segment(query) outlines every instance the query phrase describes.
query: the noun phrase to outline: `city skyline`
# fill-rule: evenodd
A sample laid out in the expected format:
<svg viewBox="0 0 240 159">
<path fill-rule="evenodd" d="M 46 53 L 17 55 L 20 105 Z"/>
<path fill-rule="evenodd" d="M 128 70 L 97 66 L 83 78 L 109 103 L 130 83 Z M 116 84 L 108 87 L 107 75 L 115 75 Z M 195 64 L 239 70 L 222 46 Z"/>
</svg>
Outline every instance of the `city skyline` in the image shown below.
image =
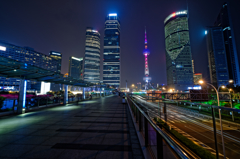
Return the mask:
<svg viewBox="0 0 240 159">
<path fill-rule="evenodd" d="M 164 54 L 164 40 L 163 19 L 168 15 L 176 10 L 186 9 L 186 5 L 185 1 L 177 2 L 173 5 L 170 5 L 170 2 L 163 2 L 168 7 L 161 7 L 157 2 L 147 3 L 140 1 L 135 13 L 128 17 L 127 14 L 130 15 L 126 8 L 121 10 L 123 6 L 121 2 L 116 2 L 120 7 L 115 7 L 115 3 L 111 3 L 102 9 L 99 9 L 91 15 L 89 20 L 84 19 L 79 12 L 77 17 L 71 14 L 77 10 L 70 11 L 69 8 L 73 7 L 73 4 L 67 3 L 66 7 L 60 6 L 66 3 L 59 3 L 59 11 L 56 11 L 53 18 L 53 22 L 49 21 L 50 30 L 46 29 L 44 32 L 42 31 L 45 25 L 32 25 L 35 24 L 39 24 L 34 21 L 30 26 L 24 26 L 29 30 L 27 31 L 22 27 L 22 23 L 17 20 L 18 26 L 13 28 L 9 25 L 8 17 L 17 16 L 12 11 L 10 15 L 1 15 L 3 22 L 0 33 L 2 35 L 0 39 L 21 46 L 29 46 L 46 54 L 51 50 L 57 50 L 63 54 L 62 73 L 66 73 L 68 69 L 66 62 L 69 55 L 80 57 L 84 52 L 84 36 L 86 26 L 94 26 L 103 36 L 104 18 L 108 13 L 115 12 L 119 14 L 122 24 L 123 34 L 121 39 L 122 45 L 123 70 L 121 82 L 125 85 L 125 79 L 132 83 L 140 82 L 142 78 L 142 70 L 145 68 L 142 65 L 143 60 L 139 58 L 132 63 L 129 61 L 142 51 L 142 39 L 145 38 L 141 36 L 140 31 L 143 32 L 143 26 L 147 25 L 149 28 L 149 38 L 152 55 L 149 58 L 149 62 L 151 69 L 151 76 L 153 76 L 153 83 L 166 83 L 166 71 Z M 190 15 L 189 24 L 193 58 L 195 61 L 195 71 L 199 73 L 203 73 L 203 78 L 208 78 L 207 67 L 208 63 L 207 58 L 206 41 L 206 37 L 204 36 L 205 26 L 211 26 L 216 18 L 224 1 L 214 2 L 216 1 L 211 1 L 205 6 L 205 10 L 200 10 L 194 11 L 194 9 L 197 5 L 202 6 L 204 5 L 204 1 L 202 2 L 189 2 L 189 9 Z M 155 5 L 165 10 L 158 13 L 154 10 L 147 14 L 146 15 L 140 14 L 141 9 L 145 4 L 148 9 Z M 78 29 L 73 29 L 76 35 L 76 36 L 71 37 L 72 34 L 58 34 L 60 31 L 70 33 L 69 28 L 73 28 L 81 27 Z M 239 3 L 231 1 L 230 6 L 233 12 L 239 13 L 235 6 Z M 234 29 L 238 26 L 236 20 L 236 14 L 232 17 Z M 236 42 L 239 43 L 239 31 L 235 29 Z M 159 20 L 150 22 L 150 15 L 154 15 Z M 43 32 L 44 34 L 35 39 L 30 35 L 34 33 L 38 35 Z M 56 24 L 61 24 L 64 20 L 65 21 L 70 22 L 62 27 Z M 46 20 L 41 20 L 41 16 L 37 16 L 35 19 L 42 23 Z M 77 25 L 76 20 L 85 22 L 81 25 Z M 46 7 L 47 13 L 51 16 L 49 12 L 50 8 Z M 51 27 L 55 23 L 56 30 Z M 30 15 L 26 15 L 26 19 L 31 17 Z M 28 13 L 22 12 L 23 16 Z M 59 15 L 63 14 L 62 20 Z M 129 3 L 129 5 L 133 5 L 133 2 Z M 131 67 L 126 65 L 131 63 Z M 70 18 L 65 17 L 69 14 Z M 45 37 L 47 41 L 42 40 Z M 49 32 L 48 36 L 44 35 Z M 99 16 L 96 12 L 100 12 Z M 5 2 L 7 7 L 8 2 Z M 203 20 L 203 17 L 208 20 Z M 101 42 L 104 40 L 101 37 Z M 237 48 L 238 52 L 239 55 L 239 48 Z M 74 1 L 72 2 L 78 4 L 78 3 Z M 86 5 L 89 3 L 83 3 Z M 43 15 L 46 13 L 40 13 Z M 103 53 L 101 49 L 101 55 Z M 142 16 L 142 18 L 137 18 Z"/>
</svg>

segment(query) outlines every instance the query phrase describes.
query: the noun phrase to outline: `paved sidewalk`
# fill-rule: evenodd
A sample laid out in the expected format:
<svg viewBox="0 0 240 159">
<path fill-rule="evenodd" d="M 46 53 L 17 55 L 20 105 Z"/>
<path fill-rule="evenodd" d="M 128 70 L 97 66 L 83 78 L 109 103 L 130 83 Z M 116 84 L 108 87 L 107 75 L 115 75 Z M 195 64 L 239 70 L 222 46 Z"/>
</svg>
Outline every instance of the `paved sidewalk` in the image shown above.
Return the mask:
<svg viewBox="0 0 240 159">
<path fill-rule="evenodd" d="M 37 111 L 15 116 L 0 117 L 0 158 L 82 158 L 111 159 L 140 158 L 144 158 L 136 134 L 127 106 L 121 103 L 121 98 L 117 96 L 108 96 L 100 99 L 96 99 L 89 101 L 82 102 L 78 104 L 69 104 L 66 106 L 60 106 Z"/>
</svg>

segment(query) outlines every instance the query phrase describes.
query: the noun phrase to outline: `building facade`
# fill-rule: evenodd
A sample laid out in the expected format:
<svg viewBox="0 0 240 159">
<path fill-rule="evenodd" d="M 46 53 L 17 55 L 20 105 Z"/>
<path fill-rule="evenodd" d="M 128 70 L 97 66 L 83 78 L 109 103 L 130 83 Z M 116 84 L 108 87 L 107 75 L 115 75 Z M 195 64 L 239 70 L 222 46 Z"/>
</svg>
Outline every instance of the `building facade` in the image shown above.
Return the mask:
<svg viewBox="0 0 240 159">
<path fill-rule="evenodd" d="M 207 32 L 207 41 L 208 57 L 209 67 L 210 77 L 211 83 L 215 86 L 221 86 L 219 85 L 224 84 L 228 83 L 229 79 L 229 74 L 228 70 L 227 57 L 224 42 L 223 30 L 222 27 L 208 27 Z"/>
<path fill-rule="evenodd" d="M 199 81 L 202 80 L 202 73 L 194 73 L 193 78 L 194 76 L 194 85 L 199 85 Z"/>
<path fill-rule="evenodd" d="M 105 26 L 104 44 L 103 61 L 103 83 L 111 86 L 115 88 L 120 88 L 121 66 L 120 46 L 120 22 L 118 17 L 116 13 L 112 13 L 114 14 L 110 14 L 106 17 Z"/>
<path fill-rule="evenodd" d="M 86 30 L 86 35 L 85 48 L 84 67 L 84 81 L 86 81 L 94 83 L 99 83 L 100 81 L 100 34 L 99 32 L 88 27 Z"/>
<path fill-rule="evenodd" d="M 228 67 L 229 79 L 233 79 L 235 84 L 240 85 L 240 80 L 239 63 L 238 58 L 236 45 L 235 38 L 231 16 L 230 11 L 229 4 L 225 2 L 222 7 L 219 14 L 218 15 L 216 21 L 214 22 L 214 26 L 217 27 L 222 27 L 224 42 L 226 54 Z"/>
<path fill-rule="evenodd" d="M 68 71 L 69 76 L 77 79 L 81 79 L 81 77 L 83 66 L 83 58 L 78 58 L 71 56 L 69 59 L 69 73 Z"/>
<path fill-rule="evenodd" d="M 167 74 L 167 82 L 168 88 L 171 88 L 177 90 L 187 90 L 189 86 L 190 87 L 193 86 L 193 78 L 192 59 L 192 55 L 191 50 L 189 33 L 188 20 L 188 15 L 187 10 L 183 10 L 185 11 L 181 11 L 170 14 L 165 20 L 164 22 L 165 36 L 166 56 Z"/>
<path fill-rule="evenodd" d="M 58 73 L 61 74 L 61 68 L 62 58 L 62 54 L 59 52 L 54 51 L 50 51 L 49 56 L 54 59 L 58 61 L 57 70 Z M 51 83 L 50 88 L 50 90 L 54 91 L 58 91 L 61 90 L 62 85 L 60 84 Z"/>
<path fill-rule="evenodd" d="M 24 47 L 18 46 L 5 42 L 0 42 L 0 52 L 0 56 L 1 56 L 12 59 L 18 61 L 23 62 L 27 65 L 31 65 L 39 67 L 45 69 L 50 70 L 54 72 L 58 72 L 57 69 L 58 61 L 51 57 L 44 54 L 40 53 L 36 51 L 32 48 L 28 47 Z M 18 79 L 10 78 L 0 77 L 0 86 L 4 87 L 7 86 L 7 87 L 12 86 L 17 90 L 19 89 L 20 80 Z M 28 90 L 33 89 L 35 89 L 33 84 L 31 88 L 31 84 L 29 80 L 27 84 L 27 88 Z M 36 91 L 40 91 L 40 88 L 37 87 L 39 90 Z M 36 82 L 34 81 L 34 83 L 38 83 Z"/>
<path fill-rule="evenodd" d="M 49 56 L 53 59 L 57 60 L 58 63 L 56 68 L 58 73 L 61 74 L 61 68 L 62 58 L 62 54 L 59 52 L 54 51 L 50 51 Z"/>
</svg>

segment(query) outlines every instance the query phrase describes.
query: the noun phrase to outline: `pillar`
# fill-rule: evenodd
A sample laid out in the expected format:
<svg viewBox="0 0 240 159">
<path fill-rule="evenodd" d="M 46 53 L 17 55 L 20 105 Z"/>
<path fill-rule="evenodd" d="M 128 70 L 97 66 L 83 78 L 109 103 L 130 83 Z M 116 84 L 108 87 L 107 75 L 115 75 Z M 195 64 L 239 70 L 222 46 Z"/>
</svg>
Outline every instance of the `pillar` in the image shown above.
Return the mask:
<svg viewBox="0 0 240 159">
<path fill-rule="evenodd" d="M 20 81 L 19 92 L 19 98 L 17 110 L 17 114 L 20 114 L 25 113 L 26 96 L 26 92 L 27 82 L 25 79 L 21 79 Z"/>
<path fill-rule="evenodd" d="M 100 87 L 100 97 L 102 97 L 102 91 Z"/>
<path fill-rule="evenodd" d="M 84 86 L 82 93 L 82 99 L 85 100 L 85 88 Z"/>
<path fill-rule="evenodd" d="M 68 85 L 64 84 L 64 104 L 63 102 L 64 105 L 68 103 Z"/>
</svg>

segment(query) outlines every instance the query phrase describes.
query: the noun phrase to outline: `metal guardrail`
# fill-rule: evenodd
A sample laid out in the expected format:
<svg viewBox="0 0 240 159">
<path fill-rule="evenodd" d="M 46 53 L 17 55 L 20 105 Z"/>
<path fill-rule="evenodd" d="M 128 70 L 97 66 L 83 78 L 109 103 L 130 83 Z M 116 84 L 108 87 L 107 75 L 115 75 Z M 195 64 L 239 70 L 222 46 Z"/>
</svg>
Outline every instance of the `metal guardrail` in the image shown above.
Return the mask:
<svg viewBox="0 0 240 159">
<path fill-rule="evenodd" d="M 132 111 L 136 118 L 136 120 L 139 124 L 139 131 L 143 133 L 145 138 L 145 146 L 151 148 L 151 144 L 153 143 L 157 145 L 156 146 L 155 150 L 152 149 L 155 158 L 162 159 L 164 151 L 163 150 L 163 145 L 162 140 L 166 141 L 165 142 L 173 151 L 179 158 L 184 159 L 190 158 L 183 149 L 180 148 L 172 139 L 155 124 L 141 108 L 139 108 L 137 104 L 127 95 L 127 101 Z M 152 129 L 153 131 L 150 130 L 151 133 L 154 132 L 156 132 L 156 134 L 152 134 L 149 137 L 149 129 Z"/>
</svg>

